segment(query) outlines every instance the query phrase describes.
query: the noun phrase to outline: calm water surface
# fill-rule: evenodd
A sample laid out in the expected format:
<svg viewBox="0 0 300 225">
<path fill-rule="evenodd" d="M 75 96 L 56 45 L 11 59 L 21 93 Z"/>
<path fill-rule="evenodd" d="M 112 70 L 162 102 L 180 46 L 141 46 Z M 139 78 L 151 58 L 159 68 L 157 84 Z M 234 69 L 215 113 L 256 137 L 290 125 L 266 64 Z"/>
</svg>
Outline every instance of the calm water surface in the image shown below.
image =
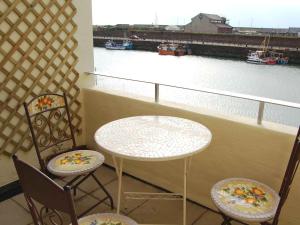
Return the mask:
<svg viewBox="0 0 300 225">
<path fill-rule="evenodd" d="M 108 50 L 101 48 L 94 48 L 94 60 L 96 72 L 102 74 L 168 84 L 198 89 L 201 88 L 208 88 L 282 100 L 298 103 L 300 103 L 300 67 L 288 65 L 289 66 L 274 65 L 276 66 L 249 64 L 243 61 L 237 60 L 232 60 L 198 56 L 186 56 L 182 57 L 166 56 L 161 56 L 154 52 L 136 51 Z M 160 87 L 160 99 L 187 104 L 195 106 L 204 107 L 225 114 L 229 114 L 238 115 L 256 118 L 258 110 L 258 103 L 253 101 L 232 98 L 165 87 Z M 98 78 L 98 87 L 111 88 L 152 97 L 154 96 L 154 89 L 153 85 L 105 78 Z M 296 126 L 300 123 L 300 110 L 266 104 L 264 116 L 264 120 L 272 121 L 286 124 Z"/>
</svg>

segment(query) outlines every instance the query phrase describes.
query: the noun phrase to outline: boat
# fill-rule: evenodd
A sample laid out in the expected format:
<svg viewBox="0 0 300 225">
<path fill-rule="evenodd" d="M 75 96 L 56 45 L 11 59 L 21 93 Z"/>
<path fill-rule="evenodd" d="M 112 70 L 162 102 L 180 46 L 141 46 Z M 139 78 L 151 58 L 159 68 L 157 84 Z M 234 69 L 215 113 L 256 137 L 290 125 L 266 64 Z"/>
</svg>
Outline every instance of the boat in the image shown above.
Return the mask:
<svg viewBox="0 0 300 225">
<path fill-rule="evenodd" d="M 289 58 L 283 55 L 285 54 L 274 51 L 269 50 L 268 47 L 270 39 L 270 35 L 269 37 L 265 37 L 265 38 L 261 45 L 261 50 L 251 51 L 250 50 L 247 57 L 247 61 L 248 63 L 263 64 L 271 65 L 282 64 L 288 64 L 288 62 Z"/>
<path fill-rule="evenodd" d="M 108 40 L 105 44 L 105 48 L 107 49 L 118 50 L 129 50 L 133 49 L 133 43 L 131 41 L 127 40 L 125 40 L 121 43 L 116 43 L 116 42 L 112 40 Z"/>
<path fill-rule="evenodd" d="M 258 50 L 256 51 L 250 51 L 247 58 L 247 62 L 252 63 L 258 64 L 262 64 L 275 65 L 276 64 L 276 60 L 272 57 L 267 57 L 267 55 L 265 51 L 262 51 Z"/>
<path fill-rule="evenodd" d="M 274 65 L 279 64 L 283 65 L 284 64 L 288 64 L 288 62 L 289 58 L 284 56 L 283 53 L 279 53 L 274 51 L 264 51 L 259 50 L 255 51 L 250 51 L 247 57 L 247 62 L 251 63 L 260 64 Z"/>
<path fill-rule="evenodd" d="M 273 55 L 273 56 L 276 60 L 276 64 L 282 64 L 280 65 L 288 64 L 289 58 L 283 55 L 285 54 L 281 53 L 275 52 L 270 51 L 271 55 Z"/>
<path fill-rule="evenodd" d="M 189 46 L 187 45 L 180 44 L 174 43 L 161 43 L 157 48 L 160 56 L 161 55 L 171 55 L 178 56 L 189 55 L 191 54 L 191 50 Z"/>
</svg>

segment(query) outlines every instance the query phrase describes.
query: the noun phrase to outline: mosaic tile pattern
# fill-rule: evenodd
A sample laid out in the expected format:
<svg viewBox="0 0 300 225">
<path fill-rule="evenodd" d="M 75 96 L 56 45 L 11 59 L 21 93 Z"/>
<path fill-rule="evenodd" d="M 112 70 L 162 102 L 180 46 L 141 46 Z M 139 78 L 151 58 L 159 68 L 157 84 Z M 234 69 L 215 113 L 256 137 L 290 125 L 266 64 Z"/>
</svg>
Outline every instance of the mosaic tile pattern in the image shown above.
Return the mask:
<svg viewBox="0 0 300 225">
<path fill-rule="evenodd" d="M 28 110 L 30 114 L 31 115 L 47 110 L 49 110 L 58 107 L 65 106 L 63 97 L 56 95 L 48 95 L 46 96 L 42 96 L 38 98 L 31 102 L 28 106 Z"/>
<path fill-rule="evenodd" d="M 145 161 L 152 160 L 166 160 L 182 158 L 192 155 L 205 149 L 210 143 L 212 136 L 211 132 L 204 126 L 196 122 L 182 118 L 163 116 L 138 116 L 121 119 L 111 122 L 98 129 L 95 134 L 95 139 L 100 148 L 109 152 L 114 155 L 126 158 Z"/>
<path fill-rule="evenodd" d="M 233 218 L 239 219 L 243 221 L 254 221 L 258 222 L 262 221 L 266 221 L 270 219 L 275 215 L 277 206 L 279 202 L 279 198 L 278 194 L 269 187 L 261 183 L 254 180 L 247 179 L 241 178 L 229 178 L 221 181 L 214 185 L 211 192 L 213 201 L 219 209 L 227 215 Z"/>
<path fill-rule="evenodd" d="M 70 176 L 82 174 L 89 172 L 96 169 L 98 167 L 104 162 L 104 156 L 100 153 L 96 151 L 86 150 L 79 150 L 77 151 L 73 151 L 58 155 L 58 156 L 54 158 L 48 163 L 47 168 L 51 173 L 56 175 L 59 176 Z"/>
<path fill-rule="evenodd" d="M 85 217 L 79 220 L 79 225 L 138 225 L 136 222 L 128 217 L 111 213 L 104 213 L 100 214 L 95 214 L 88 216 Z"/>
</svg>

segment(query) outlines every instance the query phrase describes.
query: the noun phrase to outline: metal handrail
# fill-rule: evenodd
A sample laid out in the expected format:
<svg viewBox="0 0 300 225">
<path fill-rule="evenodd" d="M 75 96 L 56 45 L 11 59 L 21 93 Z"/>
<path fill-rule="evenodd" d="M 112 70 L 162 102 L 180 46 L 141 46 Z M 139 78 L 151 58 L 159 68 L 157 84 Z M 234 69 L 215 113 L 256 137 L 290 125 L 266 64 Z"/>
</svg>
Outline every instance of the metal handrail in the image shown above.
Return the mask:
<svg viewBox="0 0 300 225">
<path fill-rule="evenodd" d="M 300 109 L 300 104 L 292 102 L 280 100 L 273 99 L 264 97 L 260 97 L 251 95 L 236 93 L 231 92 L 227 91 L 223 91 L 207 88 L 198 88 L 200 89 L 191 88 L 180 86 L 154 82 L 120 77 L 108 75 L 99 74 L 94 72 L 86 72 L 86 74 L 91 75 L 104 77 L 123 80 L 130 81 L 138 82 L 142 83 L 151 84 L 155 86 L 155 102 L 158 103 L 159 101 L 159 87 L 162 86 L 176 88 L 186 90 L 206 93 L 213 94 L 241 99 L 250 100 L 254 101 L 259 102 L 259 107 L 257 119 L 257 123 L 261 125 L 263 117 L 264 111 L 264 107 L 266 103 L 269 104 L 277 105 L 292 108 Z"/>
</svg>

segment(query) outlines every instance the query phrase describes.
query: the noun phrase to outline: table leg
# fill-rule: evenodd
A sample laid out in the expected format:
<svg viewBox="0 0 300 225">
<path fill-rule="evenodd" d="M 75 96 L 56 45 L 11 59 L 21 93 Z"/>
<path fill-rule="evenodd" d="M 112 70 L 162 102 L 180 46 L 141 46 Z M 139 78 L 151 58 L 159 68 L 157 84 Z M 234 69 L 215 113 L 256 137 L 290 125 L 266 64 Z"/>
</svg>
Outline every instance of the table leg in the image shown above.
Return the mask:
<svg viewBox="0 0 300 225">
<path fill-rule="evenodd" d="M 190 158 L 185 158 L 184 161 L 184 166 L 183 183 L 184 183 L 183 186 L 184 187 L 183 194 L 183 225 L 186 225 L 186 219 L 187 221 L 186 214 L 186 209 L 187 205 L 186 207 L 187 193 L 187 175 L 191 165 L 191 161 L 192 157 L 188 157 Z"/>
<path fill-rule="evenodd" d="M 123 160 L 124 159 L 120 158 L 119 163 L 118 165 L 117 159 L 113 156 L 113 160 L 115 167 L 116 172 L 118 177 L 118 188 L 117 205 L 117 214 L 120 214 L 121 200 L 122 183 L 122 179 L 123 165 Z"/>
<path fill-rule="evenodd" d="M 187 181 L 186 183 L 187 177 L 187 158 L 185 158 L 184 161 L 184 169 L 183 180 L 184 184 L 182 185 L 184 185 L 183 196 L 183 225 L 186 225 L 186 199 L 187 195 L 186 197 L 187 193 Z"/>
</svg>

